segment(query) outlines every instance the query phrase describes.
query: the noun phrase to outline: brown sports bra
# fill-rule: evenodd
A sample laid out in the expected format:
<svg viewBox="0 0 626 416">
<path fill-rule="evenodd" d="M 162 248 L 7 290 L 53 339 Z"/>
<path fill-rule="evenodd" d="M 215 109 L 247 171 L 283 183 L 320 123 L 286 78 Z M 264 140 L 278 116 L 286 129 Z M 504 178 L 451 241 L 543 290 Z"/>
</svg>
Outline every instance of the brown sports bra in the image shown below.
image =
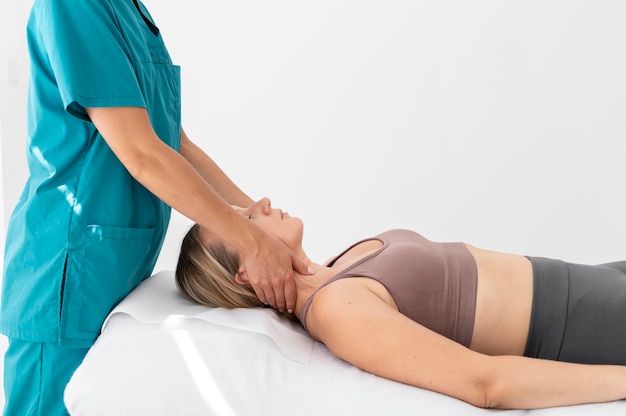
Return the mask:
<svg viewBox="0 0 626 416">
<path fill-rule="evenodd" d="M 474 258 L 463 243 L 438 243 L 430 241 L 413 231 L 397 229 L 384 232 L 373 238 L 383 242 L 383 247 L 346 268 L 330 279 L 307 299 L 302 309 L 301 321 L 306 330 L 306 315 L 316 293 L 323 287 L 339 279 L 354 277 L 364 277 L 373 279 L 383 284 L 395 301 L 401 313 L 418 323 L 440 334 L 469 347 L 472 337 L 474 323 L 477 283 L 477 266 Z M 366 239 L 355 243 L 330 262 L 329 266 L 353 247 L 370 239 Z"/>
</svg>

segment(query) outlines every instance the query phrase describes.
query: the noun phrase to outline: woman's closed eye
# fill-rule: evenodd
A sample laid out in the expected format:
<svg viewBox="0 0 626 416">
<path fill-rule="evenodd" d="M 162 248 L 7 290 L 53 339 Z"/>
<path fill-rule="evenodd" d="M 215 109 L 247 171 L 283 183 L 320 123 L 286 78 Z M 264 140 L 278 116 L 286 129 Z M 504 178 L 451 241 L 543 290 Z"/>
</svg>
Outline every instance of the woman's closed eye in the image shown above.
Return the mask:
<svg viewBox="0 0 626 416">
<path fill-rule="evenodd" d="M 243 211 L 245 211 L 243 208 L 233 205 L 230 206 L 239 214 L 245 217 L 249 220 L 253 219 L 252 218 L 252 214 L 251 213 L 247 214 Z"/>
</svg>

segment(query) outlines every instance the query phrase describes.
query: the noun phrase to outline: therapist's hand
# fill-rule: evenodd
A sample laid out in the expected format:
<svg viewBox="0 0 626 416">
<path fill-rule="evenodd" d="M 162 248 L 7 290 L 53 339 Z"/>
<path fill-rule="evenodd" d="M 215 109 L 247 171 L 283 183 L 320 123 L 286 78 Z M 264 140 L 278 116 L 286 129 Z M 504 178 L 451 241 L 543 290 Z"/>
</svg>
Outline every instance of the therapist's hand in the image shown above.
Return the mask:
<svg viewBox="0 0 626 416">
<path fill-rule="evenodd" d="M 283 243 L 275 237 L 262 232 L 257 239 L 257 252 L 244 254 L 243 267 L 239 274 L 242 278 L 250 283 L 260 301 L 279 310 L 293 312 L 296 302 L 296 290 L 294 278 L 294 270 L 304 275 L 310 275 L 315 272 L 310 269 L 300 260 L 296 258 L 294 253 Z"/>
</svg>

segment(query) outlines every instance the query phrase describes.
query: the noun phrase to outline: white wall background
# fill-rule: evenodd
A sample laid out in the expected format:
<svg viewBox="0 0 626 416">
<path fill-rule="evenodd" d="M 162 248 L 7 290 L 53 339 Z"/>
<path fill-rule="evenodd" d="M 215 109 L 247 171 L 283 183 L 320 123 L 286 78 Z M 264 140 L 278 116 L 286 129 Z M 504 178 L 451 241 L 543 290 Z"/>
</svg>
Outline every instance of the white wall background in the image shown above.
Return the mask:
<svg viewBox="0 0 626 416">
<path fill-rule="evenodd" d="M 18 198 L 27 175 L 24 146 L 26 131 L 26 112 L 28 69 L 25 30 L 27 15 L 33 0 L 13 0 L 1 2 L 0 7 L 0 158 L 1 163 L 0 176 L 0 189 L 2 193 L 0 209 L 0 228 L 2 244 L 4 244 L 4 230 L 9 214 Z"/>
<path fill-rule="evenodd" d="M 27 174 L 23 154 L 26 125 L 26 115 L 25 108 L 26 98 L 27 58 L 24 35 L 26 16 L 32 0 L 13 0 L 0 2 L 0 253 L 4 253 L 5 237 L 5 223 L 9 209 L 14 205 L 24 180 Z M 0 357 L 3 357 L 7 344 L 6 336 L 0 335 Z M 4 407 L 3 380 L 0 376 L 0 407 Z M 0 256 L 0 270 L 3 270 L 3 256 Z M 0 359 L 0 375 L 3 371 L 3 360 Z"/>
<path fill-rule="evenodd" d="M 174 61 L 183 67 L 184 123 L 189 134 L 253 197 L 271 196 L 275 205 L 306 220 L 306 246 L 312 259 L 322 261 L 356 240 L 392 227 L 410 227 L 435 240 L 464 240 L 484 247 L 583 262 L 601 262 L 626 258 L 626 162 L 626 2 L 619 0 L 439 0 L 318 0 L 312 3 L 289 0 L 145 0 L 165 37 Z M 27 64 L 24 33 L 27 13 L 33 0 L 13 0 L 0 2 L 0 202 L 6 221 L 27 176 L 24 157 Z M 180 239 L 190 221 L 175 214 L 157 269 L 174 268 Z"/>
<path fill-rule="evenodd" d="M 526 254 L 552 256 L 580 262 L 601 262 L 626 257 L 626 195 L 624 191 L 626 139 L 626 3 L 619 0 L 591 1 L 574 0 L 532 1 L 319 0 L 311 3 L 288 0 L 252 1 L 146 0 L 176 63 L 182 65 L 184 124 L 188 132 L 252 197 L 270 196 L 276 205 L 306 220 L 306 248 L 313 259 L 322 261 L 355 240 L 392 227 L 410 227 L 435 240 L 463 240 L 481 246 Z M 5 213 L 13 207 L 26 176 L 23 158 L 26 62 L 23 44 L 25 17 L 31 0 L 13 1 L 0 5 L 12 42 L 1 62 L 4 75 L 2 89 L 2 163 Z M 175 215 L 158 268 L 174 268 L 180 238 L 189 222 Z"/>
<path fill-rule="evenodd" d="M 483 246 L 527 254 L 553 256 L 581 262 L 599 262 L 626 257 L 626 195 L 624 191 L 626 139 L 626 3 L 619 1 L 440 1 L 324 0 L 313 2 L 274 1 L 213 1 L 200 8 L 198 2 L 175 3 L 167 0 L 151 0 L 152 13 L 160 25 L 174 60 L 183 67 L 184 123 L 189 133 L 254 197 L 269 195 L 276 205 L 306 220 L 308 251 L 313 259 L 324 260 L 354 240 L 391 227 L 410 227 L 436 240 L 464 240 Z M 176 258 L 166 250 L 167 263 Z"/>
<path fill-rule="evenodd" d="M 5 232 L 4 215 L 3 211 L 0 211 L 0 253 L 4 253 L 5 237 L 4 239 Z M 0 169 L 0 207 L 4 207 L 4 195 L 3 178 L 2 169 Z M 2 118 L 0 115 L 0 160 L 2 160 L 2 145 L 1 147 L 2 139 Z M 0 256 L 0 270 L 3 270 L 3 256 Z"/>
</svg>

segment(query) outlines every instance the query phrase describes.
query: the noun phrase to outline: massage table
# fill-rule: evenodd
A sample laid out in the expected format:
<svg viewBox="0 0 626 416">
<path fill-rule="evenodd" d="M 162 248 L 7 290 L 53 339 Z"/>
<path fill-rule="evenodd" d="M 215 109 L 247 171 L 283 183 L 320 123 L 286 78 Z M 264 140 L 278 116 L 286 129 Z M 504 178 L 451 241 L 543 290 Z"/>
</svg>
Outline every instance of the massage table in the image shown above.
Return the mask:
<svg viewBox="0 0 626 416">
<path fill-rule="evenodd" d="M 274 310 L 264 308 L 242 309 L 207 308 L 188 301 L 176 290 L 173 271 L 161 271 L 144 281 L 111 312 L 103 326 L 101 334 L 71 379 L 65 391 L 65 402 L 71 416 L 124 416 L 128 415 L 173 416 L 199 415 L 240 416 L 308 416 L 367 416 L 440 415 L 461 416 L 563 416 L 626 415 L 626 401 L 533 410 L 485 410 L 444 395 L 395 382 L 367 373 L 337 358 L 322 344 L 311 339 L 298 323 L 282 318 Z"/>
</svg>

